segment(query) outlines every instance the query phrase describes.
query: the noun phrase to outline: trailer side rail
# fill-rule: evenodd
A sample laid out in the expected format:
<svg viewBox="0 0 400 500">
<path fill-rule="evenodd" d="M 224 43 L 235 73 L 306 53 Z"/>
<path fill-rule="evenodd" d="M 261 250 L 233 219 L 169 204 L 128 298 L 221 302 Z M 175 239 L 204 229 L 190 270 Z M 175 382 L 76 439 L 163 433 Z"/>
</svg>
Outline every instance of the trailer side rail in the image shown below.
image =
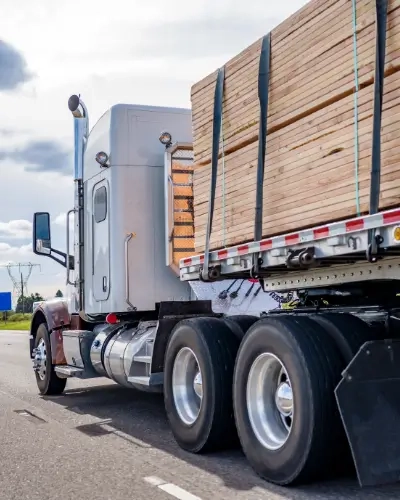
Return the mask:
<svg viewBox="0 0 400 500">
<path fill-rule="evenodd" d="M 344 265 L 358 263 L 375 266 L 382 258 L 400 256 L 400 208 L 369 215 L 358 217 L 313 228 L 222 249 L 210 252 L 209 257 L 209 267 L 218 270 L 219 279 L 235 276 L 248 277 L 251 273 L 254 255 L 258 254 L 261 260 L 260 270 L 265 277 L 281 276 L 290 272 L 302 272 L 322 265 L 326 267 L 340 267 Z M 200 254 L 180 260 L 180 277 L 182 281 L 199 280 L 205 254 Z M 370 253 L 371 245 L 371 230 L 378 245 L 378 253 L 374 255 Z M 346 283 L 347 278 L 343 277 Z"/>
</svg>

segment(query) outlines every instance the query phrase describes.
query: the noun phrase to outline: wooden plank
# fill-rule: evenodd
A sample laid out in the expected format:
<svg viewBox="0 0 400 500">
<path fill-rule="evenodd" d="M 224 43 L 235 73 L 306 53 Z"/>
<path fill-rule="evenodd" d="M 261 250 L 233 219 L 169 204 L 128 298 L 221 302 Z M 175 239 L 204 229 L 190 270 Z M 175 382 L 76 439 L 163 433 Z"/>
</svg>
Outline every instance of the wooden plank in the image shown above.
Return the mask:
<svg viewBox="0 0 400 500">
<path fill-rule="evenodd" d="M 286 177 L 291 176 L 295 168 L 297 179 L 306 172 L 311 164 L 320 158 L 324 158 L 324 167 L 330 162 L 336 161 L 338 167 L 338 160 L 342 161 L 343 152 L 337 152 L 340 147 L 345 147 L 345 153 L 353 158 L 354 152 L 353 146 L 354 142 L 353 123 L 354 119 L 353 98 L 349 97 L 344 101 L 344 105 L 339 108 L 332 106 L 321 111 L 318 119 L 300 121 L 294 130 L 295 136 L 289 130 L 285 134 L 285 130 L 272 134 L 268 141 L 268 149 L 266 157 L 266 183 L 270 184 L 275 180 L 287 183 Z M 247 184 L 254 190 L 253 181 L 249 176 L 255 174 L 257 155 L 257 145 L 253 144 L 227 157 L 225 164 L 226 169 L 225 188 L 229 190 L 230 185 L 240 180 L 240 189 L 245 193 Z M 195 171 L 195 192 L 196 206 L 209 199 L 210 166 L 207 166 Z M 400 87 L 397 80 L 399 75 L 395 74 L 386 79 L 383 110 L 386 117 L 390 110 L 399 103 L 400 95 Z M 362 136 L 362 123 L 372 118 L 372 101 L 373 91 L 372 86 L 360 91 L 359 102 L 360 141 L 364 140 Z M 217 199 L 221 194 L 222 161 L 220 161 L 218 178 L 220 182 L 217 188 Z M 343 145 L 343 131 L 346 127 L 349 132 L 348 142 Z M 336 155 L 328 155 L 331 151 L 336 151 Z M 368 136 L 366 140 L 370 142 Z M 296 142 L 291 141 L 296 138 Z"/>
<path fill-rule="evenodd" d="M 295 31 L 301 30 L 304 26 L 308 26 L 316 17 L 326 10 L 326 0 L 315 0 L 312 4 L 309 2 L 291 16 L 282 22 L 274 31 L 274 39 L 278 41 L 283 39 L 287 39 L 291 37 Z M 230 60 L 227 65 L 227 76 L 229 76 L 229 72 L 233 72 L 247 62 L 247 57 L 259 40 L 251 46 L 246 48 L 241 52 Z M 214 85 L 217 72 L 214 72 L 192 86 L 192 96 L 198 93 L 203 89 L 210 85 Z M 338 0 L 332 0 L 332 4 L 338 3 Z"/>
<path fill-rule="evenodd" d="M 272 56 L 270 116 L 269 122 L 271 130 L 285 126 L 288 121 L 295 121 L 305 113 L 312 113 L 317 108 L 325 105 L 353 92 L 354 85 L 351 10 L 350 2 L 344 2 L 343 7 L 343 17 L 346 13 L 346 25 L 327 41 L 321 41 L 321 45 L 310 49 L 316 58 L 310 53 L 308 65 L 303 63 L 305 57 L 301 57 L 303 72 L 293 71 L 279 76 L 280 87 L 274 88 L 274 76 L 280 66 L 278 58 L 274 64 L 274 52 Z M 226 82 L 226 108 L 224 108 L 224 125 L 225 149 L 240 147 L 242 141 L 256 140 L 258 131 L 257 75 L 257 57 L 253 57 L 253 73 L 246 72 L 246 67 L 241 68 L 240 87 L 230 86 L 228 75 Z M 374 69 L 375 35 L 373 0 L 363 3 L 365 14 L 359 24 L 358 44 L 360 77 L 362 84 L 371 83 Z M 194 145 L 196 162 L 204 162 L 209 160 L 211 139 L 213 86 L 210 85 L 208 103 L 202 97 L 201 106 L 193 100 Z M 399 0 L 391 0 L 388 27 L 387 60 L 387 71 L 392 72 L 396 64 L 400 64 L 400 22 Z M 312 32 L 308 37 L 313 40 Z M 291 55 L 293 61 L 297 60 Z"/>
<path fill-rule="evenodd" d="M 268 151 L 264 191 L 264 237 L 341 218 L 355 215 L 354 156 L 354 128 L 349 114 L 341 114 L 339 118 L 346 116 L 345 121 L 336 120 L 333 110 L 328 107 L 325 112 L 334 122 L 327 120 L 325 130 L 323 121 L 303 119 L 297 128 L 304 135 L 293 148 L 282 147 L 285 131 L 279 132 L 279 147 L 275 148 L 274 162 L 270 162 Z M 256 164 L 257 149 L 254 144 L 225 158 L 225 221 L 223 221 L 221 171 L 218 177 L 211 248 L 252 240 L 253 235 Z M 400 150 L 398 139 L 400 132 L 400 82 L 397 84 L 398 74 L 386 78 L 382 135 L 382 175 L 381 208 L 400 205 L 400 191 L 388 196 L 385 190 L 395 190 L 393 183 L 399 176 Z M 360 163 L 359 167 L 360 199 L 363 210 L 368 210 L 372 120 L 372 86 L 360 91 L 361 108 L 359 130 Z M 209 177 L 204 176 L 204 168 L 195 171 L 194 180 L 196 243 L 196 251 L 203 251 L 208 207 Z M 318 129 L 318 137 L 304 142 L 308 126 Z M 196 175 L 202 176 L 202 182 L 196 183 Z M 275 134 L 271 134 L 269 143 L 273 144 Z M 338 150 L 336 154 L 325 154 L 333 149 Z M 352 106 L 352 98 L 348 98 L 348 106 Z M 225 239 L 223 235 L 223 226 L 225 226 Z"/>
<path fill-rule="evenodd" d="M 346 10 L 346 17 L 343 12 L 329 10 L 331 16 L 324 21 L 320 15 L 319 24 L 315 27 L 309 26 L 304 38 L 299 39 L 293 38 L 290 45 L 286 43 L 282 48 L 275 38 L 272 34 L 272 66 L 270 88 L 277 89 L 282 83 L 286 83 L 291 79 L 309 69 L 309 63 L 322 54 L 326 54 L 329 48 L 338 44 L 340 40 L 352 39 L 351 16 L 349 19 L 349 1 L 342 3 Z M 225 97 L 226 110 L 230 109 L 228 103 L 232 104 L 237 96 L 237 91 L 245 89 L 256 90 L 260 44 L 259 40 L 252 48 L 251 55 L 246 64 L 241 70 L 231 75 L 228 70 L 230 63 L 226 64 Z M 358 20 L 358 31 L 361 32 L 365 28 L 374 24 L 374 12 L 370 0 L 358 0 L 357 8 Z M 212 85 L 203 94 L 192 97 L 192 102 L 202 104 L 202 113 L 209 113 L 199 115 L 199 120 L 194 119 L 195 124 L 199 125 L 211 117 L 213 100 Z M 343 31 L 344 16 L 346 18 L 347 32 Z M 311 28 L 313 32 L 311 37 L 309 32 Z M 363 41 L 358 39 L 360 47 Z M 316 43 L 321 44 L 316 47 Z"/>
<path fill-rule="evenodd" d="M 276 189 L 274 185 L 266 185 L 265 208 L 272 205 L 277 212 L 283 217 L 288 205 L 285 196 L 291 200 L 291 205 L 297 206 L 301 205 L 305 211 L 306 207 L 305 200 L 306 197 L 314 199 L 318 196 L 325 197 L 330 194 L 334 182 L 339 183 L 340 186 L 348 186 L 350 192 L 355 193 L 354 182 L 354 162 L 350 160 L 348 163 L 341 166 L 339 162 L 337 164 L 338 168 L 333 168 L 327 172 L 323 172 L 316 175 L 310 175 L 307 179 L 303 180 L 301 185 L 297 183 L 295 178 L 285 186 L 281 186 L 280 191 Z M 383 135 L 382 162 L 382 171 L 384 174 L 387 168 L 391 169 L 392 158 L 394 154 L 398 156 L 399 150 L 397 137 L 400 133 L 400 117 L 398 113 L 397 117 L 398 119 L 397 129 L 387 136 Z M 226 209 L 225 213 L 229 214 L 230 211 L 238 211 L 243 208 L 247 207 L 254 212 L 254 199 L 249 201 L 249 196 L 239 197 L 239 192 L 234 192 L 226 197 Z M 360 179 L 369 178 L 370 162 L 370 150 L 368 150 L 361 155 L 359 169 Z M 214 215 L 214 228 L 215 230 L 221 218 L 222 211 L 219 199 L 216 203 L 216 207 Z M 200 210 L 195 213 L 196 231 L 200 229 L 201 217 L 204 217 L 204 225 L 206 218 L 206 212 L 201 215 Z M 253 218 L 253 214 L 247 224 L 252 224 Z M 390 142 L 386 143 L 385 138 L 391 138 Z M 325 185 L 325 190 L 321 188 Z"/>
<path fill-rule="evenodd" d="M 169 247 L 171 261 L 170 266 L 175 273 L 179 275 L 179 263 L 180 259 L 188 257 L 195 253 L 194 236 L 194 223 L 193 194 L 193 174 L 194 168 L 192 160 L 184 160 L 177 157 L 172 159 L 170 173 L 173 184 L 173 206 L 174 210 L 173 219 L 173 229 L 172 236 Z"/>
<path fill-rule="evenodd" d="M 351 135 L 353 127 L 349 126 L 337 132 L 335 137 L 331 143 L 327 143 L 327 147 L 324 147 L 323 138 L 315 144 L 314 155 L 310 154 L 308 158 L 299 156 L 297 160 L 292 163 L 288 161 L 281 165 L 268 162 L 264 183 L 269 192 L 271 189 L 288 191 L 290 183 L 295 182 L 298 188 L 303 184 L 307 187 L 315 180 L 315 176 L 319 174 L 325 177 L 333 168 L 335 172 L 342 166 L 349 162 L 354 165 L 354 151 L 353 147 L 354 141 Z M 245 170 L 236 168 L 228 171 L 225 176 L 225 195 L 229 201 L 231 195 L 240 195 L 244 198 L 254 191 L 254 187 L 256 172 L 254 159 L 249 169 Z M 365 127 L 360 129 L 360 160 L 366 158 L 370 161 L 371 147 L 371 123 L 366 123 Z M 386 132 L 392 136 L 399 126 L 399 111 L 400 97 L 396 106 L 388 111 L 392 114 L 387 114 L 382 131 L 384 136 Z M 208 202 L 208 196 L 205 189 L 195 191 L 196 201 L 196 213 L 201 213 L 201 206 Z M 222 199 L 222 179 L 220 175 L 220 181 L 216 191 L 216 200 Z M 336 154 L 327 155 L 323 152 L 336 149 Z M 385 150 L 385 136 L 382 151 Z M 392 115 L 393 121 L 388 120 Z M 253 151 L 255 157 L 257 151 Z M 274 198 L 269 195 L 268 199 Z"/>
<path fill-rule="evenodd" d="M 310 217 L 298 207 L 282 221 L 280 226 L 281 230 L 279 234 L 297 230 L 346 218 L 354 216 L 354 200 L 347 195 L 339 195 L 334 203 L 330 205 L 324 205 L 318 211 L 316 217 L 314 211 Z M 398 179 L 400 171 L 398 170 L 382 177 L 382 189 L 380 209 L 389 208 L 399 206 L 399 194 Z M 243 237 L 243 224 L 235 222 L 235 230 L 226 235 L 225 240 L 221 230 L 217 233 L 213 232 L 211 240 L 213 249 L 222 248 L 227 245 L 232 245 L 253 240 L 250 234 L 247 238 Z M 205 235 L 196 231 L 196 252 L 200 252 L 204 250 L 204 243 Z M 362 183 L 360 193 L 364 200 L 369 194 L 369 180 L 366 187 Z M 363 213 L 367 213 L 368 207 L 368 203 L 364 202 L 361 204 Z M 272 236 L 268 231 L 268 226 L 264 226 L 265 237 Z M 385 182 L 386 177 L 390 178 Z M 236 216 L 235 221 L 238 220 Z"/>
</svg>

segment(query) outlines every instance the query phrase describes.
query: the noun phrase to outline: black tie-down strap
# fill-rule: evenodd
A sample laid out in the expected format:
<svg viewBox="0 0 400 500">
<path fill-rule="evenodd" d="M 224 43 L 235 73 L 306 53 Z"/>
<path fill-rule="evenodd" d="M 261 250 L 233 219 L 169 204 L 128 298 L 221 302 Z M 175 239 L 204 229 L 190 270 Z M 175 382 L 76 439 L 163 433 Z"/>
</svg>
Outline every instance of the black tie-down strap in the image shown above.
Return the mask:
<svg viewBox="0 0 400 500">
<path fill-rule="evenodd" d="M 262 39 L 262 44 L 259 62 L 258 87 L 258 94 L 260 109 L 258 148 L 257 175 L 255 215 L 254 234 L 254 240 L 257 241 L 261 240 L 262 236 L 263 208 L 263 189 L 265 165 L 268 113 L 269 97 L 270 68 L 271 64 L 271 33 L 269 33 Z M 257 277 L 260 263 L 260 255 L 254 254 L 253 269 L 252 276 Z"/>
<path fill-rule="evenodd" d="M 220 138 L 222 119 L 224 87 L 225 73 L 225 68 L 221 67 L 218 72 L 215 89 L 214 103 L 213 122 L 212 151 L 211 176 L 209 206 L 206 233 L 206 238 L 204 254 L 204 262 L 203 267 L 200 272 L 200 279 L 204 281 L 209 281 L 215 278 L 214 273 L 209 271 L 209 258 L 210 240 L 212 229 L 213 216 L 215 200 L 215 195 L 217 179 Z"/>
<path fill-rule="evenodd" d="M 380 188 L 381 166 L 381 138 L 382 116 L 383 100 L 384 80 L 386 49 L 387 23 L 388 0 L 376 0 L 376 44 L 375 67 L 374 94 L 374 108 L 373 121 L 372 144 L 370 199 L 369 214 L 376 214 L 379 209 Z M 370 262 L 377 262 L 378 247 L 381 241 L 380 237 L 376 235 L 376 230 L 370 230 L 368 235 L 369 245 L 367 253 L 367 257 Z"/>
</svg>

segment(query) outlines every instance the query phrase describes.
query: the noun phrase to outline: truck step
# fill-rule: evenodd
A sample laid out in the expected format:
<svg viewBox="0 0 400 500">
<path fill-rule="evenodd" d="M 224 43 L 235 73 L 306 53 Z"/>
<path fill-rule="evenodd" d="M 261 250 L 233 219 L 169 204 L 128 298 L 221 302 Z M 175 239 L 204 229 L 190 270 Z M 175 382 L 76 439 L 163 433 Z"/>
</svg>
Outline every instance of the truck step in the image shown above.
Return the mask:
<svg viewBox="0 0 400 500">
<path fill-rule="evenodd" d="M 81 368 L 65 365 L 55 366 L 55 372 L 66 377 L 77 377 L 81 378 L 84 374 L 84 370 Z"/>
<path fill-rule="evenodd" d="M 156 374 L 152 374 L 149 376 L 134 376 L 128 377 L 128 382 L 134 384 L 140 385 L 148 387 L 161 387 L 163 384 L 163 373 L 154 373 Z"/>
<path fill-rule="evenodd" d="M 144 376 L 130 376 L 132 377 L 128 377 L 128 382 L 134 384 L 142 385 L 146 386 L 150 386 L 150 377 Z"/>
<path fill-rule="evenodd" d="M 139 355 L 133 357 L 133 361 L 142 363 L 146 363 L 150 364 L 152 360 L 152 356 L 148 355 Z"/>
</svg>

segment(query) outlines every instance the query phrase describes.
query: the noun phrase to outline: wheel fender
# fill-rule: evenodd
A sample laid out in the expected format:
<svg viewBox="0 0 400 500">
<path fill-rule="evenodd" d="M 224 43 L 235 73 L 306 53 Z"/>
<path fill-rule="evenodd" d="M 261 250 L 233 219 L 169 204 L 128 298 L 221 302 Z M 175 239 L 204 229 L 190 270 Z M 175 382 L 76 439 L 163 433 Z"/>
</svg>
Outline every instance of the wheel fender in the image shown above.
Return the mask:
<svg viewBox="0 0 400 500">
<path fill-rule="evenodd" d="M 46 323 L 49 331 L 53 364 L 57 365 L 62 364 L 66 364 L 66 361 L 63 349 L 62 329 L 70 329 L 71 317 L 68 310 L 68 305 L 66 301 L 54 300 L 50 300 L 39 305 L 32 316 L 30 332 L 30 351 L 31 359 L 37 330 L 41 323 Z"/>
</svg>

